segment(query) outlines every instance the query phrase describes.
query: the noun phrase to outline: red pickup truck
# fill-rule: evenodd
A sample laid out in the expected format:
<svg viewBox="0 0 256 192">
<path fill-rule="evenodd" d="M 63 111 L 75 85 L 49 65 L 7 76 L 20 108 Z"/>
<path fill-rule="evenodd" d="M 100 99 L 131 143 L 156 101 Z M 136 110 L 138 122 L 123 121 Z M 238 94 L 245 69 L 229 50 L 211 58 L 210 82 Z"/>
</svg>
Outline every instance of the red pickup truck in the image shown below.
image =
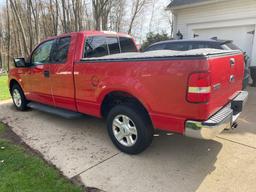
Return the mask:
<svg viewBox="0 0 256 192">
<path fill-rule="evenodd" d="M 181 134 L 191 137 L 206 139 L 212 139 L 224 129 L 229 129 L 236 125 L 235 121 L 241 112 L 248 96 L 247 91 L 241 91 L 244 72 L 244 58 L 243 53 L 236 51 L 227 51 L 211 49 L 194 50 L 182 52 L 178 51 L 156 51 L 144 53 L 138 53 L 133 38 L 125 34 L 110 32 L 86 31 L 88 32 L 77 32 L 50 38 L 40 44 L 35 48 L 27 62 L 22 58 L 15 58 L 15 67 L 9 73 L 9 85 L 14 104 L 18 110 L 24 110 L 28 107 L 63 116 L 67 118 L 74 118 L 86 114 L 107 119 L 107 128 L 111 139 L 118 149 L 126 153 L 133 154 L 140 153 L 150 145 L 155 129 Z"/>
</svg>

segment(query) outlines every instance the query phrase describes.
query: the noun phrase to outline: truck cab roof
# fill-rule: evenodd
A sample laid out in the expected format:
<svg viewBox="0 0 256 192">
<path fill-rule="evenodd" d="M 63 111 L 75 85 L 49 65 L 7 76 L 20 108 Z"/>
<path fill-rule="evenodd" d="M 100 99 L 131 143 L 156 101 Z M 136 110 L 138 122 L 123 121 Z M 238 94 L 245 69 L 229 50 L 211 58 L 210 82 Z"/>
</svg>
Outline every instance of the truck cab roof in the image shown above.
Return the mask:
<svg viewBox="0 0 256 192">
<path fill-rule="evenodd" d="M 86 30 L 88 31 L 73 32 L 60 34 L 60 35 L 48 37 L 47 40 L 61 37 L 66 36 L 73 34 L 84 34 L 86 36 L 113 36 L 124 37 L 131 38 L 133 37 L 129 35 L 129 34 L 121 32 L 105 31 L 100 31 L 90 30 L 91 31 Z"/>
</svg>

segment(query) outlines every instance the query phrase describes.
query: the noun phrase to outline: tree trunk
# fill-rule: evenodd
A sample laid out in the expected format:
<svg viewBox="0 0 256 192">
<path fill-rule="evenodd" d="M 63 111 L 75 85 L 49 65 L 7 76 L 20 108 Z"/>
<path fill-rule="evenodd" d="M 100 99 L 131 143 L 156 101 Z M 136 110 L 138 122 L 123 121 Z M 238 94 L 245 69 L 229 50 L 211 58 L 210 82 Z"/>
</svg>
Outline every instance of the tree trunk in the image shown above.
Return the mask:
<svg viewBox="0 0 256 192">
<path fill-rule="evenodd" d="M 10 56 L 10 20 L 9 9 L 9 5 L 8 0 L 6 0 L 6 4 L 7 20 L 7 42 L 8 40 L 7 45 L 7 52 L 8 58 L 7 65 L 7 69 L 9 72 L 10 64 L 10 58 L 9 60 Z"/>
<path fill-rule="evenodd" d="M 17 21 L 21 31 L 23 43 L 24 51 L 25 51 L 25 55 L 27 56 L 29 55 L 29 51 L 28 46 L 26 41 L 26 37 L 23 24 L 22 23 L 21 19 L 17 11 L 17 9 L 13 1 L 14 0 L 10 0 L 10 3 L 14 13 L 17 19 Z"/>
<path fill-rule="evenodd" d="M 66 13 L 65 9 L 66 10 L 65 0 L 60 1 L 62 2 L 62 6 L 63 18 L 63 27 L 65 34 L 67 31 L 67 26 Z"/>
</svg>

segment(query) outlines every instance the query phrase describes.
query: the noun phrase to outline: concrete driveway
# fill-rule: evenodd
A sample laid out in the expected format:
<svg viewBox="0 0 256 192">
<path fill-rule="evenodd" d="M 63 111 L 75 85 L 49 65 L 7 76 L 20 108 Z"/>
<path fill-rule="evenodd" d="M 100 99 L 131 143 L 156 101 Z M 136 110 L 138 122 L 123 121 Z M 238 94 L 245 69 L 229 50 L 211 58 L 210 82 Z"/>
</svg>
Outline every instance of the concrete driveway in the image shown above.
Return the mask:
<svg viewBox="0 0 256 192">
<path fill-rule="evenodd" d="M 250 89 L 250 94 L 249 101 L 245 110 L 239 120 L 239 127 L 231 132 L 225 132 L 215 139 L 211 141 L 203 141 L 184 137 L 176 135 L 155 137 L 151 147 L 142 154 L 135 156 L 130 156 L 119 152 L 112 144 L 107 134 L 105 121 L 90 117 L 78 120 L 69 120 L 54 116 L 34 110 L 30 110 L 26 112 L 17 112 L 9 101 L 0 103 L 0 120 L 6 123 L 29 145 L 34 149 L 43 154 L 44 158 L 59 168 L 67 177 L 80 179 L 86 186 L 95 187 L 110 192 L 149 192 L 161 191 L 165 192 L 170 191 L 189 192 L 193 191 L 212 192 L 237 192 L 255 192 L 256 186 L 256 89 Z"/>
</svg>

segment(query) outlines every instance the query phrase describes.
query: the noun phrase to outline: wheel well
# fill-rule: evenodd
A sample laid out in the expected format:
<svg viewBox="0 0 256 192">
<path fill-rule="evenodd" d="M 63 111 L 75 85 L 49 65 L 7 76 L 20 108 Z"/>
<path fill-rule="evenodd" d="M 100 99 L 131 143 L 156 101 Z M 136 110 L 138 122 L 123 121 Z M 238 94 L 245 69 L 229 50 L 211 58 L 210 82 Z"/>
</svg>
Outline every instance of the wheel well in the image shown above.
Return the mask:
<svg viewBox="0 0 256 192">
<path fill-rule="evenodd" d="M 105 118 L 106 118 L 111 109 L 116 105 L 120 104 L 129 103 L 135 104 L 136 106 L 137 107 L 145 113 L 149 119 L 150 121 L 150 118 L 147 110 L 141 102 L 136 98 L 130 94 L 125 92 L 121 92 L 117 91 L 119 92 L 112 92 L 105 96 L 105 97 L 102 103 L 101 108 L 101 115 Z"/>
<path fill-rule="evenodd" d="M 11 92 L 12 88 L 15 84 L 19 85 L 19 84 L 16 80 L 12 79 L 10 82 L 9 88 L 10 94 Z"/>
</svg>

